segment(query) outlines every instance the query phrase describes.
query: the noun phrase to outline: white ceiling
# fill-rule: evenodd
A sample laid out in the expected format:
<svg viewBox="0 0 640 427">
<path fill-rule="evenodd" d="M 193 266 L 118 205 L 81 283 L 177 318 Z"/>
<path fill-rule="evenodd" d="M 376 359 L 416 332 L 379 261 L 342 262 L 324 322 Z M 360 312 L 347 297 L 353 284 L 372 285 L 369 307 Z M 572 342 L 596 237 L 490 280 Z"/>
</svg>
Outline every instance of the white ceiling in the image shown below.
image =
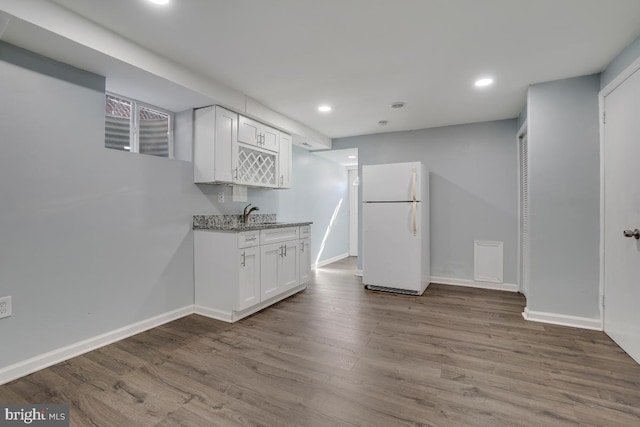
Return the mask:
<svg viewBox="0 0 640 427">
<path fill-rule="evenodd" d="M 395 131 L 516 117 L 524 107 L 527 86 L 534 83 L 600 72 L 620 51 L 640 34 L 640 0 L 191 0 L 175 0 L 167 7 L 154 6 L 145 0 L 51 0 L 200 75 L 211 77 L 248 95 L 267 106 L 331 137 Z M 495 86 L 480 90 L 473 87 L 474 79 L 485 75 L 495 76 Z M 333 112 L 319 114 L 315 108 L 322 103 L 333 105 Z M 406 101 L 406 108 L 394 111 L 388 106 L 395 101 Z M 388 119 L 389 124 L 382 129 L 377 122 Z"/>
<path fill-rule="evenodd" d="M 334 162 L 346 167 L 349 168 L 358 166 L 358 148 L 352 148 L 350 149 L 331 150 L 319 151 L 314 151 L 313 154 Z"/>
</svg>

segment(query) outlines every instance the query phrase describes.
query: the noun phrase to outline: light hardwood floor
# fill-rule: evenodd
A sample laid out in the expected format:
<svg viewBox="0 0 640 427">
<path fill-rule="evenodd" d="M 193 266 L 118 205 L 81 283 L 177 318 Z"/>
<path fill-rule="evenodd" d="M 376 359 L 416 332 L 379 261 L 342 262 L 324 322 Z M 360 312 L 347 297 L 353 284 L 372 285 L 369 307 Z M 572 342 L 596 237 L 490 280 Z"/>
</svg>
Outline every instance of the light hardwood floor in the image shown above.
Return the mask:
<svg viewBox="0 0 640 427">
<path fill-rule="evenodd" d="M 71 403 L 71 425 L 78 426 L 285 426 L 333 426 L 352 425 L 375 426 L 431 425 L 438 426 L 545 426 L 568 425 L 640 426 L 640 367 L 603 333 L 527 322 L 521 316 L 525 300 L 519 294 L 432 284 L 421 298 L 364 291 L 354 272 L 354 259 L 348 259 L 318 270 L 309 289 L 233 325 L 192 315 L 52 367 L 0 387 L 0 403 Z"/>
</svg>

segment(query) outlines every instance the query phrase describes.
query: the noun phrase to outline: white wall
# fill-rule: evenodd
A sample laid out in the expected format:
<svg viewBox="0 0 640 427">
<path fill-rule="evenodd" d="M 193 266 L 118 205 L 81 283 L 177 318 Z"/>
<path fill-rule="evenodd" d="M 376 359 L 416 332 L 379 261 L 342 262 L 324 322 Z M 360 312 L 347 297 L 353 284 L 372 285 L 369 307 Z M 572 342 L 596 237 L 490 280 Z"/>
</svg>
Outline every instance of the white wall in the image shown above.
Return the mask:
<svg viewBox="0 0 640 427">
<path fill-rule="evenodd" d="M 193 163 L 104 149 L 104 79 L 0 42 L 0 124 L 2 143 L 0 165 L 0 296 L 13 296 L 13 317 L 0 320 L 0 369 L 34 356 L 193 304 L 193 248 L 192 215 L 197 213 L 239 212 L 244 204 L 216 204 L 218 186 L 198 186 L 193 183 Z M 316 255 L 338 198 L 346 196 L 346 170 L 296 147 L 293 154 L 294 186 L 292 190 L 250 190 L 250 201 L 261 206 L 263 212 L 277 214 L 281 220 L 314 220 L 312 228 L 313 250 Z M 326 259 L 348 251 L 348 235 L 344 208 L 336 220 L 322 256 Z"/>
<path fill-rule="evenodd" d="M 600 319 L 599 294 L 599 141 L 598 108 L 599 74 L 533 85 L 529 88 L 528 101 L 529 215 L 530 225 L 530 276 L 527 306 L 530 311 L 596 319 Z"/>
<path fill-rule="evenodd" d="M 421 161 L 430 172 L 431 214 L 431 276 L 473 280 L 473 240 L 495 240 L 504 242 L 504 282 L 515 284 L 517 279 L 518 208 L 517 204 L 518 178 L 517 166 L 516 123 L 514 119 L 509 120 L 462 125 L 403 132 L 398 132 L 333 139 L 333 149 L 358 148 L 359 165 L 412 161 Z"/>
</svg>

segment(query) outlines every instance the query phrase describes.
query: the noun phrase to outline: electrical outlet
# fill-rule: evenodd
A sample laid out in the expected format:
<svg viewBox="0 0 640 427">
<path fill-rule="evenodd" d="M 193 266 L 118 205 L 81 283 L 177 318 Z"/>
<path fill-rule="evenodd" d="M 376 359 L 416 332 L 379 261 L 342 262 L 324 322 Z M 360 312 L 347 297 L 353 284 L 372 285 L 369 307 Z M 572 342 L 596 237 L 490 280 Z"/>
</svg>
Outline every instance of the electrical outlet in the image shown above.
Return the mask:
<svg viewBox="0 0 640 427">
<path fill-rule="evenodd" d="M 224 203 L 224 192 L 219 192 L 218 195 L 218 202 L 220 203 Z"/>
<path fill-rule="evenodd" d="M 10 296 L 6 297 L 0 298 L 0 318 L 10 317 L 12 314 L 11 297 Z"/>
</svg>

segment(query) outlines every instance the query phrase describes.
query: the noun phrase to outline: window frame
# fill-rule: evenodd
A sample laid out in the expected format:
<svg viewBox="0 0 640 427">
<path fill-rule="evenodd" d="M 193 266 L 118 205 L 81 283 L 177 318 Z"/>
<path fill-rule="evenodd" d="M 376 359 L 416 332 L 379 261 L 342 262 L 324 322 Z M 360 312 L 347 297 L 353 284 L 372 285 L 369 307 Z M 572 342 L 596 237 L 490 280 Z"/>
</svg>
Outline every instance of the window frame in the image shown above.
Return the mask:
<svg viewBox="0 0 640 427">
<path fill-rule="evenodd" d="M 155 157 L 162 158 L 174 159 L 174 131 L 175 113 L 157 106 L 109 91 L 105 91 L 105 106 L 107 97 L 111 97 L 131 103 L 130 137 L 130 141 L 129 150 L 115 150 L 139 154 L 148 155 Z M 149 110 L 168 115 L 168 155 L 167 157 L 144 153 L 140 153 L 139 148 L 140 145 L 139 136 L 140 121 L 139 116 L 141 107 Z M 105 109 L 105 116 L 107 114 Z"/>
</svg>

